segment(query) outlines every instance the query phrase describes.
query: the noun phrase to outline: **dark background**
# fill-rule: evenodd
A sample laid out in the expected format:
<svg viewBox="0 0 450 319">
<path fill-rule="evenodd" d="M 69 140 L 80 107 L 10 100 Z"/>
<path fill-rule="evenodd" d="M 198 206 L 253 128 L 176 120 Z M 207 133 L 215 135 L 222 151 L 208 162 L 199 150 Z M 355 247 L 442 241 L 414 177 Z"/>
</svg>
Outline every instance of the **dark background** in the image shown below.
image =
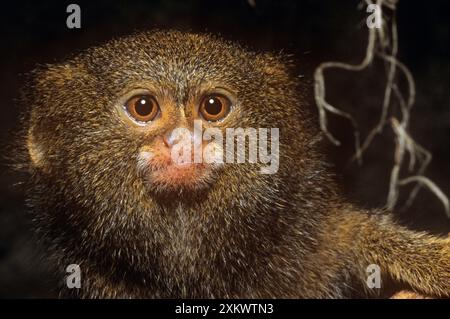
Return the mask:
<svg viewBox="0 0 450 319">
<path fill-rule="evenodd" d="M 16 131 L 21 107 L 16 100 L 27 73 L 38 64 L 61 61 L 69 55 L 112 38 L 141 30 L 174 28 L 184 30 L 217 33 L 228 39 L 235 40 L 255 50 L 291 53 L 298 66 L 297 74 L 309 79 L 318 63 L 329 60 L 359 62 L 364 55 L 367 35 L 365 7 L 358 11 L 359 1 L 326 0 L 284 1 L 255 0 L 256 6 L 251 6 L 246 0 L 229 1 L 59 1 L 55 3 L 46 1 L 2 2 L 0 17 L 2 48 L 0 52 L 0 143 L 10 143 L 12 132 Z M 412 71 L 417 84 L 417 100 L 412 113 L 411 134 L 421 144 L 433 153 L 433 160 L 426 175 L 436 182 L 446 194 L 450 194 L 450 95 L 447 82 L 450 78 L 450 26 L 448 1 L 421 1 L 401 0 L 398 7 L 399 57 Z M 7 168 L 5 161 L 0 162 L 0 297 L 51 297 L 49 277 L 39 257 L 39 251 L 31 238 L 19 176 Z M 353 151 L 352 131 L 347 122 L 331 117 L 333 131 L 345 142 L 340 148 L 329 146 L 330 158 L 348 195 L 364 207 L 379 207 L 385 203 L 393 154 L 393 135 L 388 131 L 376 140 L 365 158 L 364 166 L 348 163 Z M 376 123 L 382 101 L 383 65 L 377 64 L 366 72 L 351 74 L 340 72 L 330 73 L 327 98 L 337 106 L 355 114 L 363 129 Z M 396 212 L 400 221 L 412 228 L 444 234 L 450 231 L 450 220 L 446 217 L 441 204 L 426 190 L 421 190 L 413 207 L 409 210 Z M 66 6 L 72 2 L 81 5 L 81 29 L 67 29 L 66 24 Z"/>
</svg>

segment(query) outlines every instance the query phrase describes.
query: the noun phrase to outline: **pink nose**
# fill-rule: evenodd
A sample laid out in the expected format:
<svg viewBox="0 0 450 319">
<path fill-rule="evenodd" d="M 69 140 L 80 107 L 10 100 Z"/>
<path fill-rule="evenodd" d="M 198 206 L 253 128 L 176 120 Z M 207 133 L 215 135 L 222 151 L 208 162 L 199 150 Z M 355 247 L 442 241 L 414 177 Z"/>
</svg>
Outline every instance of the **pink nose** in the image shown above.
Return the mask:
<svg viewBox="0 0 450 319">
<path fill-rule="evenodd" d="M 174 163 L 187 165 L 186 164 L 200 163 L 202 160 L 202 147 L 203 143 L 201 134 L 194 134 L 194 132 L 186 128 L 177 128 L 172 131 L 167 133 L 162 136 L 162 140 L 164 144 L 171 156 L 171 158 Z M 189 152 L 190 154 L 185 153 Z"/>
<path fill-rule="evenodd" d="M 163 135 L 163 140 L 166 147 L 171 148 L 175 145 L 179 143 L 186 143 L 190 142 L 191 138 L 191 133 L 186 129 L 175 129 Z"/>
<path fill-rule="evenodd" d="M 181 143 L 191 143 L 197 145 L 198 145 L 202 144 L 202 133 L 196 134 L 192 131 L 186 128 L 180 127 L 182 128 L 177 128 L 163 135 L 163 139 L 164 143 L 168 148 L 172 148 L 175 145 Z"/>
</svg>

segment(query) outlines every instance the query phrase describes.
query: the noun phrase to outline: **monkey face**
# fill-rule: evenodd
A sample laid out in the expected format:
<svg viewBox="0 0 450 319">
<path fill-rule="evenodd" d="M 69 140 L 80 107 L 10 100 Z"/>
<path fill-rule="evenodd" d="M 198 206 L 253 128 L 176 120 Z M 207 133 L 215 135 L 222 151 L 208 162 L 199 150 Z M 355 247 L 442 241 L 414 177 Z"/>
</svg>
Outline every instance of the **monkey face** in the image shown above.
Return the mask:
<svg viewBox="0 0 450 319">
<path fill-rule="evenodd" d="M 118 200 L 141 204 L 153 193 L 164 192 L 168 193 L 193 192 L 216 189 L 216 195 L 223 200 L 236 200 L 241 196 L 239 188 L 266 185 L 258 191 L 258 198 L 274 192 L 273 187 L 281 184 L 277 170 L 268 174 L 262 170 L 268 164 L 260 161 L 261 129 L 279 129 L 280 156 L 276 164 L 289 166 L 289 161 L 294 157 L 290 152 L 308 136 L 307 130 L 299 131 L 295 128 L 301 112 L 297 105 L 301 103 L 296 82 L 288 73 L 288 67 L 272 55 L 252 53 L 235 44 L 207 35 L 199 35 L 174 32 L 152 32 L 112 41 L 102 46 L 88 50 L 63 64 L 50 66 L 43 71 L 38 71 L 32 99 L 33 108 L 27 137 L 29 154 L 35 173 L 54 177 L 52 183 L 62 189 L 77 189 L 76 200 L 84 198 L 84 203 L 92 201 L 114 202 Z M 249 153 L 252 144 L 246 139 L 230 148 L 226 144 L 231 129 L 248 129 L 257 134 L 256 161 Z M 238 159 L 239 147 L 245 154 L 244 159 Z M 266 146 L 272 142 L 266 132 Z M 291 147 L 282 153 L 284 145 Z M 116 190 L 111 192 L 112 184 Z"/>
<path fill-rule="evenodd" d="M 142 135 L 146 141 L 139 149 L 137 157 L 137 171 L 149 187 L 158 190 L 195 189 L 205 187 L 213 180 L 219 169 L 223 164 L 223 141 L 211 140 L 211 135 L 206 136 L 208 140 L 204 139 L 206 130 L 216 136 L 221 134 L 220 127 L 226 122 L 226 118 L 232 110 L 236 98 L 229 92 L 224 89 L 202 87 L 180 107 L 173 98 L 172 94 L 163 89 L 143 89 L 133 90 L 124 96 L 124 102 L 117 105 L 117 111 L 125 125 L 129 125 L 130 130 Z"/>
</svg>

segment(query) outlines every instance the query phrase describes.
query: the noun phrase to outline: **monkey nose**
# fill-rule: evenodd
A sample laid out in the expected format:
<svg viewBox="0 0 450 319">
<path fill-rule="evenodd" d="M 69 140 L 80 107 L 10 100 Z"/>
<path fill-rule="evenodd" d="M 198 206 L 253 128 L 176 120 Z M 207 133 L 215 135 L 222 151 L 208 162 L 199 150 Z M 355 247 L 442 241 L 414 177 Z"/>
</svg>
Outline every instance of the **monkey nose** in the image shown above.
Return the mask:
<svg viewBox="0 0 450 319">
<path fill-rule="evenodd" d="M 175 145 L 181 141 L 182 141 L 183 137 L 181 134 L 177 134 L 176 132 L 178 132 L 175 130 L 171 130 L 173 131 L 168 132 L 163 135 L 163 140 L 164 144 L 167 148 L 171 148 Z"/>
<path fill-rule="evenodd" d="M 185 144 L 189 143 L 193 144 L 197 143 L 201 143 L 201 136 L 196 136 L 192 131 L 187 128 L 183 127 L 178 127 L 171 131 L 164 134 L 162 138 L 165 146 L 168 148 L 171 148 L 175 145 L 180 144 Z"/>
</svg>

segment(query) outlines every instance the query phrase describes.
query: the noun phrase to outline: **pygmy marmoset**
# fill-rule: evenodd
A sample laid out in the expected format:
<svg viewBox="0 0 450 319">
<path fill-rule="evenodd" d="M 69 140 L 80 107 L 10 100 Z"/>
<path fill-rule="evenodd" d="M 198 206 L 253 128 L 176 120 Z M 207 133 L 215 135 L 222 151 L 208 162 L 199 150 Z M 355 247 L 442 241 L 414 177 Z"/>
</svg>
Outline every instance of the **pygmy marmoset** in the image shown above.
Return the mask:
<svg viewBox="0 0 450 319">
<path fill-rule="evenodd" d="M 37 233 L 47 248 L 50 259 L 63 280 L 67 264 L 79 264 L 82 275 L 81 288 L 70 290 L 62 284 L 61 291 L 83 297 L 141 297 L 234 298 L 273 297 L 332 298 L 381 296 L 387 287 L 405 287 L 432 296 L 450 296 L 450 242 L 446 239 L 412 231 L 396 224 L 388 211 L 364 211 L 348 202 L 337 187 L 319 141 L 320 130 L 307 106 L 307 85 L 293 74 L 291 64 L 285 58 L 267 53 L 255 53 L 238 45 L 213 36 L 169 31 L 153 31 L 117 39 L 79 54 L 66 62 L 39 68 L 34 74 L 34 79 L 24 93 L 24 102 L 31 107 L 24 118 L 25 131 L 23 140 L 29 177 L 28 202 L 34 217 Z M 202 122 L 202 130 L 213 129 L 226 135 L 228 128 L 277 128 L 279 132 L 279 147 L 276 173 L 261 173 L 262 162 L 245 159 L 244 163 L 195 162 L 179 163 L 174 161 L 172 151 L 179 140 L 172 132 L 179 127 L 192 133 L 195 121 Z M 366 283 L 368 265 L 379 265 L 382 280 L 381 289 L 369 288 Z M 225 153 L 218 142 L 210 138 L 198 142 L 205 147 Z M 247 150 L 251 146 L 245 141 L 239 145 Z"/>
</svg>

